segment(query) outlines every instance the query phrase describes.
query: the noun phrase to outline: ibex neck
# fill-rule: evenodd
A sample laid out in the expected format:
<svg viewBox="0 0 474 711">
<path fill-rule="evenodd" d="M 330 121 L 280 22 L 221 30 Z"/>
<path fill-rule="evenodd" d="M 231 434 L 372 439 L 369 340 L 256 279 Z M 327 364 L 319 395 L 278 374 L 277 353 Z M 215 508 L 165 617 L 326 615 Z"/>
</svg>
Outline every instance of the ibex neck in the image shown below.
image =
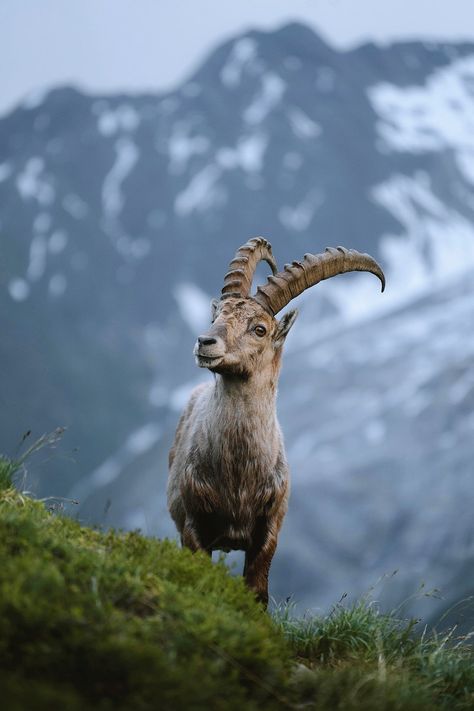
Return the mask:
<svg viewBox="0 0 474 711">
<path fill-rule="evenodd" d="M 217 396 L 223 400 L 230 400 L 243 403 L 247 407 L 251 407 L 254 402 L 260 409 L 263 404 L 273 411 L 273 407 L 276 399 L 277 385 L 277 374 L 258 373 L 246 378 L 236 376 L 222 375 L 216 375 L 215 391 Z"/>
</svg>

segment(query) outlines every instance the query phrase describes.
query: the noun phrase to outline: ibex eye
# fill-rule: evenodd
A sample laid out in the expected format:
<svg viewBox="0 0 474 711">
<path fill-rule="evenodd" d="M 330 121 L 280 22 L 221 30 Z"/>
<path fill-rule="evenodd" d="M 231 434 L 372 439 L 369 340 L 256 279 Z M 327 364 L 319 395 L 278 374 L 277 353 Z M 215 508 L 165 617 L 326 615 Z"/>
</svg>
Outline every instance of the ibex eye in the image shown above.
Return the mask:
<svg viewBox="0 0 474 711">
<path fill-rule="evenodd" d="M 255 328 L 255 332 L 257 336 L 262 337 L 266 335 L 266 328 L 262 325 L 257 325 Z"/>
</svg>

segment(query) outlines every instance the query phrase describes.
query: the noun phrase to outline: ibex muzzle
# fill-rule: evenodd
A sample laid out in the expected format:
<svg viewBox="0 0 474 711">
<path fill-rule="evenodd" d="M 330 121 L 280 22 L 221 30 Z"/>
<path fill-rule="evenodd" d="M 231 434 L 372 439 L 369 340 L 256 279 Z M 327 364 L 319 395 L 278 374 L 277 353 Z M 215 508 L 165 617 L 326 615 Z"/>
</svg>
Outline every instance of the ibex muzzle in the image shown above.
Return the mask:
<svg viewBox="0 0 474 711">
<path fill-rule="evenodd" d="M 285 313 L 279 321 L 275 317 L 291 300 L 308 288 L 327 278 L 349 271 L 369 271 L 379 278 L 384 290 L 385 280 L 382 270 L 371 256 L 341 247 L 328 249 L 321 255 L 306 254 L 301 262 L 294 262 L 279 273 L 268 242 L 261 237 L 250 240 L 238 250 L 225 277 L 220 300 L 212 301 L 212 324 L 208 332 L 198 337 L 194 350 L 197 366 L 207 368 L 216 374 L 216 381 L 195 388 L 179 422 L 169 460 L 168 505 L 184 545 L 193 550 L 240 549 L 245 551 L 244 575 L 247 583 L 265 605 L 268 601 L 268 574 L 277 543 L 278 534 L 286 511 L 289 492 L 289 472 L 281 433 L 276 416 L 276 394 L 283 343 L 298 313 L 294 310 Z M 250 292 L 255 267 L 263 259 L 270 265 L 273 275 L 251 297 Z"/>
<path fill-rule="evenodd" d="M 200 367 L 206 367 L 211 368 L 213 364 L 217 364 L 225 354 L 225 337 L 226 329 L 221 327 L 213 327 L 207 333 L 198 337 L 193 351 L 195 356 L 196 364 Z"/>
</svg>

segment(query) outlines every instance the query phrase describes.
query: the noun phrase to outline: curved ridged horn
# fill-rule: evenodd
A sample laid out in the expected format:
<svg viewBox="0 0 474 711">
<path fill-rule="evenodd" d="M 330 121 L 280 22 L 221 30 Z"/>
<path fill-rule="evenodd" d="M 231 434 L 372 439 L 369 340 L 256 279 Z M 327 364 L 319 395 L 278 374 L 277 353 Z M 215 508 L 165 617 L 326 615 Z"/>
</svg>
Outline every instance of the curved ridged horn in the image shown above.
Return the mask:
<svg viewBox="0 0 474 711">
<path fill-rule="evenodd" d="M 265 239 L 261 237 L 257 237 L 251 239 L 237 250 L 235 256 L 231 261 L 229 265 L 229 270 L 224 278 L 224 283 L 221 294 L 221 299 L 232 297 L 236 297 L 247 298 L 251 288 L 253 276 L 257 265 L 261 260 L 266 261 L 270 266 L 274 275 L 277 271 L 277 266 L 271 250 L 271 244 Z"/>
<path fill-rule="evenodd" d="M 380 266 L 370 255 L 361 253 L 341 247 L 327 248 L 323 254 L 305 254 L 302 262 L 294 262 L 290 265 L 285 265 L 284 270 L 273 276 L 269 277 L 266 285 L 258 287 L 256 295 L 253 297 L 265 310 L 274 315 L 282 309 L 294 298 L 304 291 L 323 280 L 345 272 L 358 271 L 367 271 L 372 273 L 380 279 L 383 293 L 385 286 L 385 276 Z"/>
</svg>

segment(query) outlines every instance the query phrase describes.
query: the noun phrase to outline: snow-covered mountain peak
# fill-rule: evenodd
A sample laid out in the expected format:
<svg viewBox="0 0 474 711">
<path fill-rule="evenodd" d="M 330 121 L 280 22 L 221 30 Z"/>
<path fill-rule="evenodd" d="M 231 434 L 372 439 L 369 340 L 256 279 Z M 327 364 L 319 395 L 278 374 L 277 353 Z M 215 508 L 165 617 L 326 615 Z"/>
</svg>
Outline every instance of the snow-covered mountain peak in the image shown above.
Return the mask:
<svg viewBox="0 0 474 711">
<path fill-rule="evenodd" d="M 454 149 L 461 169 L 468 180 L 472 180 L 474 176 L 473 162 L 474 140 L 474 53 L 451 62 L 442 68 L 438 68 L 428 75 L 422 85 L 400 87 L 388 82 L 380 83 L 369 89 L 370 100 L 382 120 L 376 125 L 385 146 L 391 150 L 415 153 L 447 149 Z"/>
</svg>

